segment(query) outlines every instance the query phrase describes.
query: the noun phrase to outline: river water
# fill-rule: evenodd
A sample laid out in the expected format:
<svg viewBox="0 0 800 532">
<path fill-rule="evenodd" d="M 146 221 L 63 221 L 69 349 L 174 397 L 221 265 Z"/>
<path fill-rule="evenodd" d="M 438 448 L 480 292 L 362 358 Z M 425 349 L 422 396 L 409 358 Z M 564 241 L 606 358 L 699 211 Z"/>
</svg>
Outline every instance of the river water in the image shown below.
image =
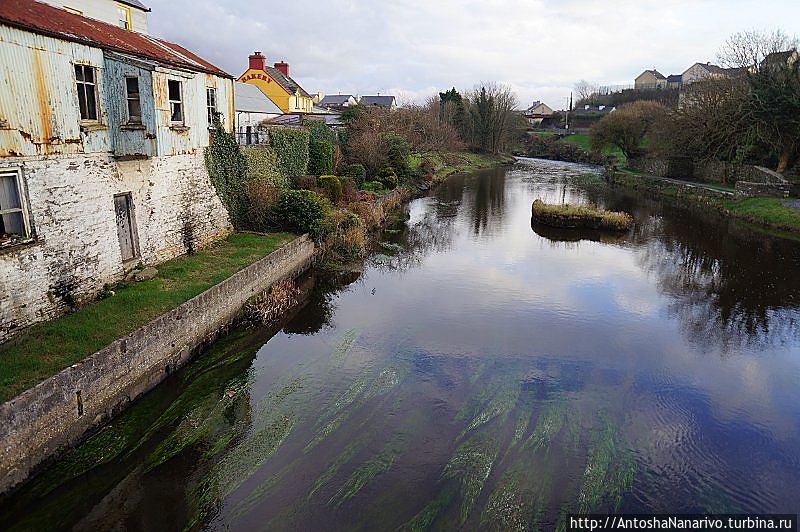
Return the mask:
<svg viewBox="0 0 800 532">
<path fill-rule="evenodd" d="M 0 503 L 0 521 L 10 529 L 151 530 L 194 528 L 251 530 L 554 529 L 568 512 L 798 512 L 800 499 L 800 244 L 760 234 L 714 216 L 689 212 L 605 188 L 592 167 L 524 159 L 514 166 L 452 177 L 431 195 L 412 202 L 359 272 L 318 275 L 309 303 L 278 329 L 253 328 L 234 331 L 80 447 Z M 591 202 L 634 215 L 634 229 L 624 234 L 556 230 L 530 225 L 530 204 L 536 197 L 551 202 Z"/>
</svg>

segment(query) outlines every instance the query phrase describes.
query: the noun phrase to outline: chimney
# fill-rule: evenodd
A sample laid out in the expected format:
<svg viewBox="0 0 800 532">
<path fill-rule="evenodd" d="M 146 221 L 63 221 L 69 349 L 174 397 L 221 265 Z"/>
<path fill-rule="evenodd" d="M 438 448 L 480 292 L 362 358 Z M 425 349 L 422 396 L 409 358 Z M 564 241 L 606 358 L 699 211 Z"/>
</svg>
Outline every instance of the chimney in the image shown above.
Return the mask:
<svg viewBox="0 0 800 532">
<path fill-rule="evenodd" d="M 256 51 L 251 55 L 249 57 L 249 68 L 252 69 L 265 71 L 265 57 L 261 51 Z"/>
<path fill-rule="evenodd" d="M 285 76 L 289 77 L 289 64 L 283 61 L 274 64 L 274 68 L 282 72 Z"/>
</svg>

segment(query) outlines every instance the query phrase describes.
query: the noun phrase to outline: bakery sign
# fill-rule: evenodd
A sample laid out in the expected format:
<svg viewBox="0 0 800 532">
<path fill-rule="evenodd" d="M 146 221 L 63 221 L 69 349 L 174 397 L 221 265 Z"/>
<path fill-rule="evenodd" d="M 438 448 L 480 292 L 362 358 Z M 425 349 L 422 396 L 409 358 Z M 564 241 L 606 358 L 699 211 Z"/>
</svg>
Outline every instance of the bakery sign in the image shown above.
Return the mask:
<svg viewBox="0 0 800 532">
<path fill-rule="evenodd" d="M 245 75 L 240 81 L 245 82 L 255 79 L 258 79 L 266 81 L 268 83 L 272 81 L 272 80 L 267 74 L 258 72 L 252 72 Z"/>
</svg>

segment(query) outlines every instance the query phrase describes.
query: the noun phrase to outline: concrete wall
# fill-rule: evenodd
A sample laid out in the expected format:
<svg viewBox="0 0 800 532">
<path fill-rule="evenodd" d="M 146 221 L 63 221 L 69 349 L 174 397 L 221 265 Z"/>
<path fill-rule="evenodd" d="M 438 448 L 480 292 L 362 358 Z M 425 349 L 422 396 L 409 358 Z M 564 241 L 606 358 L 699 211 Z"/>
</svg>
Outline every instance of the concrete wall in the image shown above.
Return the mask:
<svg viewBox="0 0 800 532">
<path fill-rule="evenodd" d="M 128 192 L 132 199 L 134 224 L 139 253 L 129 268 L 139 261 L 149 264 L 163 262 L 225 236 L 232 230 L 227 212 L 216 194 L 206 171 L 202 151 L 198 153 L 118 162 L 109 153 L 29 157 L 0 158 L 0 168 L 18 168 L 22 170 L 23 190 L 27 190 L 29 217 L 34 234 L 30 243 L 0 250 L 0 343 L 31 323 L 52 318 L 93 297 L 105 284 L 121 280 L 124 270 L 114 208 L 114 195 Z"/>
<path fill-rule="evenodd" d="M 315 246 L 307 236 L 303 236 L 155 320 L 0 406 L 0 494 L 5 492 L 27 479 L 38 465 L 77 443 L 88 433 L 121 411 L 132 401 L 155 386 L 197 352 L 197 348 L 211 341 L 231 322 L 248 299 L 280 280 L 297 276 L 309 268 Z"/>
</svg>

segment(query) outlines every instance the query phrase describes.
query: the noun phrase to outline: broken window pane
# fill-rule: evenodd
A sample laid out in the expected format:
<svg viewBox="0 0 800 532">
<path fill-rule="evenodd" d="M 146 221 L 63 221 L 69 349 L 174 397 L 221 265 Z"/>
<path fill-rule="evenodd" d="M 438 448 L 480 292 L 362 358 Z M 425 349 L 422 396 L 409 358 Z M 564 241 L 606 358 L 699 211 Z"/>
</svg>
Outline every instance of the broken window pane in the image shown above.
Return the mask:
<svg viewBox="0 0 800 532">
<path fill-rule="evenodd" d="M 168 95 L 170 106 L 170 120 L 174 123 L 183 123 L 181 83 L 182 82 L 174 80 L 168 80 Z"/>
</svg>

